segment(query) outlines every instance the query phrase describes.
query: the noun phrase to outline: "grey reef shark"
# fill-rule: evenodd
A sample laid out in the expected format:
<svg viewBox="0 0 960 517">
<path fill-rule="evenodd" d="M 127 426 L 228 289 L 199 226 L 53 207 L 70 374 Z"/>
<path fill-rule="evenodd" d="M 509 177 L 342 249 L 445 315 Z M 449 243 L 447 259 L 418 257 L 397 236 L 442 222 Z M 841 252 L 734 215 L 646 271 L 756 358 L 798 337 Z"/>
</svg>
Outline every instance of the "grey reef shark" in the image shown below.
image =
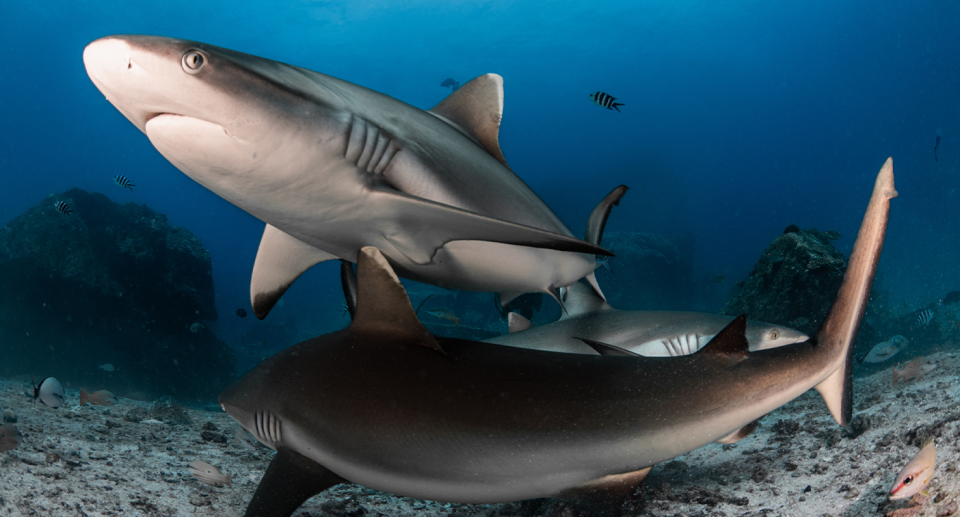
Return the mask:
<svg viewBox="0 0 960 517">
<path fill-rule="evenodd" d="M 588 340 L 615 346 L 643 356 L 654 357 L 687 355 L 698 351 L 735 318 L 723 315 L 683 311 L 621 311 L 615 309 L 588 284 L 578 281 L 568 288 L 560 288 L 560 294 L 565 310 L 558 321 L 536 327 L 522 315 L 512 312 L 508 314 L 509 333 L 483 341 L 490 343 L 556 352 L 591 354 L 597 353 L 583 340 Z M 809 336 L 801 332 L 785 327 L 757 321 L 747 320 L 746 335 L 751 351 L 773 348 L 808 340 Z M 604 228 L 613 206 L 617 206 L 628 188 L 623 185 L 617 187 L 596 206 L 588 220 L 585 240 L 599 246 Z M 341 269 L 341 277 L 347 309 L 353 317 L 356 304 L 356 279 L 352 266 L 345 262 Z"/>
<path fill-rule="evenodd" d="M 676 311 L 620 311 L 615 309 L 589 286 L 580 281 L 567 288 L 562 288 L 560 295 L 566 309 L 558 321 L 537 327 L 520 314 L 512 312 L 508 315 L 510 333 L 486 340 L 485 342 L 517 347 L 569 353 L 594 353 L 592 348 L 583 341 L 588 340 L 616 346 L 637 354 L 650 357 L 687 355 L 697 351 L 708 343 L 717 333 L 732 321 L 733 317 L 707 313 Z M 795 330 L 767 323 L 747 320 L 746 325 L 746 336 L 752 352 L 800 342 L 809 339 L 807 335 Z M 588 220 L 585 241 L 600 245 L 606 222 L 612 208 L 618 204 L 628 187 L 620 186 L 615 189 L 597 205 Z"/>
<path fill-rule="evenodd" d="M 506 299 L 525 292 L 543 292 L 557 299 L 556 290 L 583 278 L 594 285 L 595 255 L 611 255 L 608 251 L 576 238 L 536 194 L 508 167 L 498 141 L 503 105 L 502 77 L 494 74 L 483 75 L 462 86 L 428 112 L 388 96 L 321 73 L 198 42 L 154 36 L 119 35 L 101 38 L 87 45 L 82 58 L 91 81 L 117 109 L 148 137 L 157 150 L 182 172 L 220 196 L 266 223 L 251 278 L 251 303 L 257 317 L 263 319 L 295 279 L 316 263 L 334 259 L 356 261 L 361 247 L 378 247 L 399 276 L 450 289 L 503 293 Z"/>
<path fill-rule="evenodd" d="M 646 476 L 652 466 L 718 440 L 731 440 L 745 434 L 758 419 L 814 387 L 822 396 L 833 418 L 843 426 L 852 418 L 852 348 L 868 297 L 884 240 L 891 198 L 896 196 L 891 158 L 879 173 L 837 297 L 818 334 L 806 342 L 751 353 L 748 348 L 745 317 L 736 318 L 697 353 L 678 357 L 642 357 L 611 346 L 596 345 L 603 355 L 563 354 L 432 336 L 420 323 L 400 282 L 383 255 L 374 248 L 363 248 L 357 262 L 357 303 L 355 317 L 346 329 L 304 341 L 267 359 L 221 393 L 220 404 L 229 415 L 276 453 L 247 509 L 246 517 L 288 517 L 308 498 L 338 483 L 349 482 L 404 496 L 447 502 L 492 503 L 546 497 L 572 499 L 598 516 L 621 514 L 623 498 Z"/>
</svg>

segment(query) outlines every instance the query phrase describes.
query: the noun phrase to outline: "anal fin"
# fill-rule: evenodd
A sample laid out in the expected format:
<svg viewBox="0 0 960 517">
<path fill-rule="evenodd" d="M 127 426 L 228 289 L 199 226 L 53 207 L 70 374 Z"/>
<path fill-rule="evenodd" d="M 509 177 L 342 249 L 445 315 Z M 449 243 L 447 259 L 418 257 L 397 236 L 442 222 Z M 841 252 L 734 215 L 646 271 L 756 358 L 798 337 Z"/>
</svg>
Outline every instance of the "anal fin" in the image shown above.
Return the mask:
<svg viewBox="0 0 960 517">
<path fill-rule="evenodd" d="M 332 486 L 347 482 L 321 465 L 298 453 L 285 448 L 280 448 L 271 462 L 246 510 L 245 517 L 288 517 L 308 499 Z"/>
</svg>

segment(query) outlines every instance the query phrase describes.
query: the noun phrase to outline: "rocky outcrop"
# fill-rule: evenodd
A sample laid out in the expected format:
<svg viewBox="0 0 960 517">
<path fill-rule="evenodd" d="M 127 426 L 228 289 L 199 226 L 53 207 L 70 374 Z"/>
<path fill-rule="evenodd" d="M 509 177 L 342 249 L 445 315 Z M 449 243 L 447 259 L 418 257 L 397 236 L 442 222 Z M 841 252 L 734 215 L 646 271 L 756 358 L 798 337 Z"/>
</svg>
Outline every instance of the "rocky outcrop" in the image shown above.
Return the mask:
<svg viewBox="0 0 960 517">
<path fill-rule="evenodd" d="M 746 314 L 750 319 L 785 325 L 812 335 L 817 331 L 830 309 L 842 282 L 847 263 L 846 258 L 816 229 L 788 232 L 778 237 L 766 248 L 747 279 L 737 283 L 739 289 L 727 303 L 722 313 L 730 315 Z"/>
<path fill-rule="evenodd" d="M 40 377 L 54 375 L 66 386 L 109 389 L 121 395 L 125 389 L 152 394 L 170 393 L 181 400 L 213 397 L 233 375 L 233 361 L 227 346 L 196 322 L 216 319 L 210 257 L 194 234 L 185 229 L 169 227 L 165 216 L 135 203 L 118 205 L 101 194 L 75 189 L 50 197 L 4 226 L 0 233 L 0 326 L 0 338 L 12 352 L 0 362 L 0 376 L 33 373 Z M 74 210 L 69 214 L 59 213 L 52 205 L 63 200 Z M 116 367 L 113 373 L 97 368 L 106 362 Z"/>
<path fill-rule="evenodd" d="M 667 310 L 689 306 L 692 290 L 690 286 L 691 258 L 683 254 L 673 242 L 656 234 L 636 232 L 610 232 L 605 233 L 602 245 L 616 255 L 608 261 L 612 274 L 601 266 L 596 270 L 601 289 L 612 306 L 624 310 Z"/>
</svg>

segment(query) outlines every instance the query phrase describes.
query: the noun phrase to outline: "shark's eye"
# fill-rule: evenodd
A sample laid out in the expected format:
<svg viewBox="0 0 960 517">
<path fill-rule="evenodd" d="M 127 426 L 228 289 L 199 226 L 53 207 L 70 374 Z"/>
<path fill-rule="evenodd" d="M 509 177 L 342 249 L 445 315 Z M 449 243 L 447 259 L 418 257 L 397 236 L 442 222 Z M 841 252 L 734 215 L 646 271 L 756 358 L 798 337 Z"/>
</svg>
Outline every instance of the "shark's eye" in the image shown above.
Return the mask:
<svg viewBox="0 0 960 517">
<path fill-rule="evenodd" d="M 905 478 L 903 482 L 904 485 L 908 485 L 913 481 L 914 477 L 913 476 L 909 476 Z"/>
<path fill-rule="evenodd" d="M 777 330 L 772 330 L 769 335 L 769 336 L 771 340 L 775 340 L 779 338 L 779 331 Z"/>
<path fill-rule="evenodd" d="M 182 67 L 185 72 L 189 74 L 196 74 L 203 68 L 205 61 L 203 54 L 195 50 L 190 50 L 183 54 L 181 61 Z"/>
</svg>

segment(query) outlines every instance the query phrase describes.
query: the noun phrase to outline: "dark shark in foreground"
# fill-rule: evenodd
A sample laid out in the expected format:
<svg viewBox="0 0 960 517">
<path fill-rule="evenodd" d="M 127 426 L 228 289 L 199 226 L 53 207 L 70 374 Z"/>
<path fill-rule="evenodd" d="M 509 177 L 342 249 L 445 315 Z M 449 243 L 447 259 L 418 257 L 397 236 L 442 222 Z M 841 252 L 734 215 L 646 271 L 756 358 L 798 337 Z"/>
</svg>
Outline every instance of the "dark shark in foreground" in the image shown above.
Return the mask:
<svg viewBox="0 0 960 517">
<path fill-rule="evenodd" d="M 845 426 L 852 417 L 851 352 L 883 244 L 891 198 L 896 196 L 891 159 L 880 171 L 837 298 L 818 334 L 808 342 L 749 353 L 743 316 L 736 319 L 700 351 L 688 356 L 668 358 L 550 353 L 463 340 L 435 338 L 421 326 L 397 277 L 378 250 L 366 247 L 359 255 L 356 316 L 347 329 L 308 340 L 271 357 L 221 393 L 222 408 L 263 443 L 277 452 L 246 512 L 247 517 L 287 517 L 309 497 L 344 480 L 396 494 L 432 500 L 483 503 L 549 497 L 579 500 L 604 514 L 618 514 L 622 497 L 644 478 L 653 465 L 732 435 L 811 388 L 819 390 L 836 422 Z"/>
<path fill-rule="evenodd" d="M 498 139 L 503 103 L 502 79 L 493 73 L 479 77 L 461 87 L 430 111 L 423 111 L 391 97 L 321 73 L 201 43 L 163 37 L 126 35 L 105 37 L 90 43 L 83 53 L 88 76 L 109 101 L 141 131 L 168 161 L 205 187 L 266 223 L 251 280 L 252 305 L 256 316 L 263 319 L 287 288 L 305 271 L 319 262 L 338 258 L 354 262 L 361 247 L 374 246 L 381 250 L 399 276 L 447 288 L 489 292 L 544 292 L 556 298 L 555 290 L 585 277 L 593 282 L 594 254 L 609 255 L 606 250 L 577 239 L 531 189 L 507 167 Z"/>
</svg>

